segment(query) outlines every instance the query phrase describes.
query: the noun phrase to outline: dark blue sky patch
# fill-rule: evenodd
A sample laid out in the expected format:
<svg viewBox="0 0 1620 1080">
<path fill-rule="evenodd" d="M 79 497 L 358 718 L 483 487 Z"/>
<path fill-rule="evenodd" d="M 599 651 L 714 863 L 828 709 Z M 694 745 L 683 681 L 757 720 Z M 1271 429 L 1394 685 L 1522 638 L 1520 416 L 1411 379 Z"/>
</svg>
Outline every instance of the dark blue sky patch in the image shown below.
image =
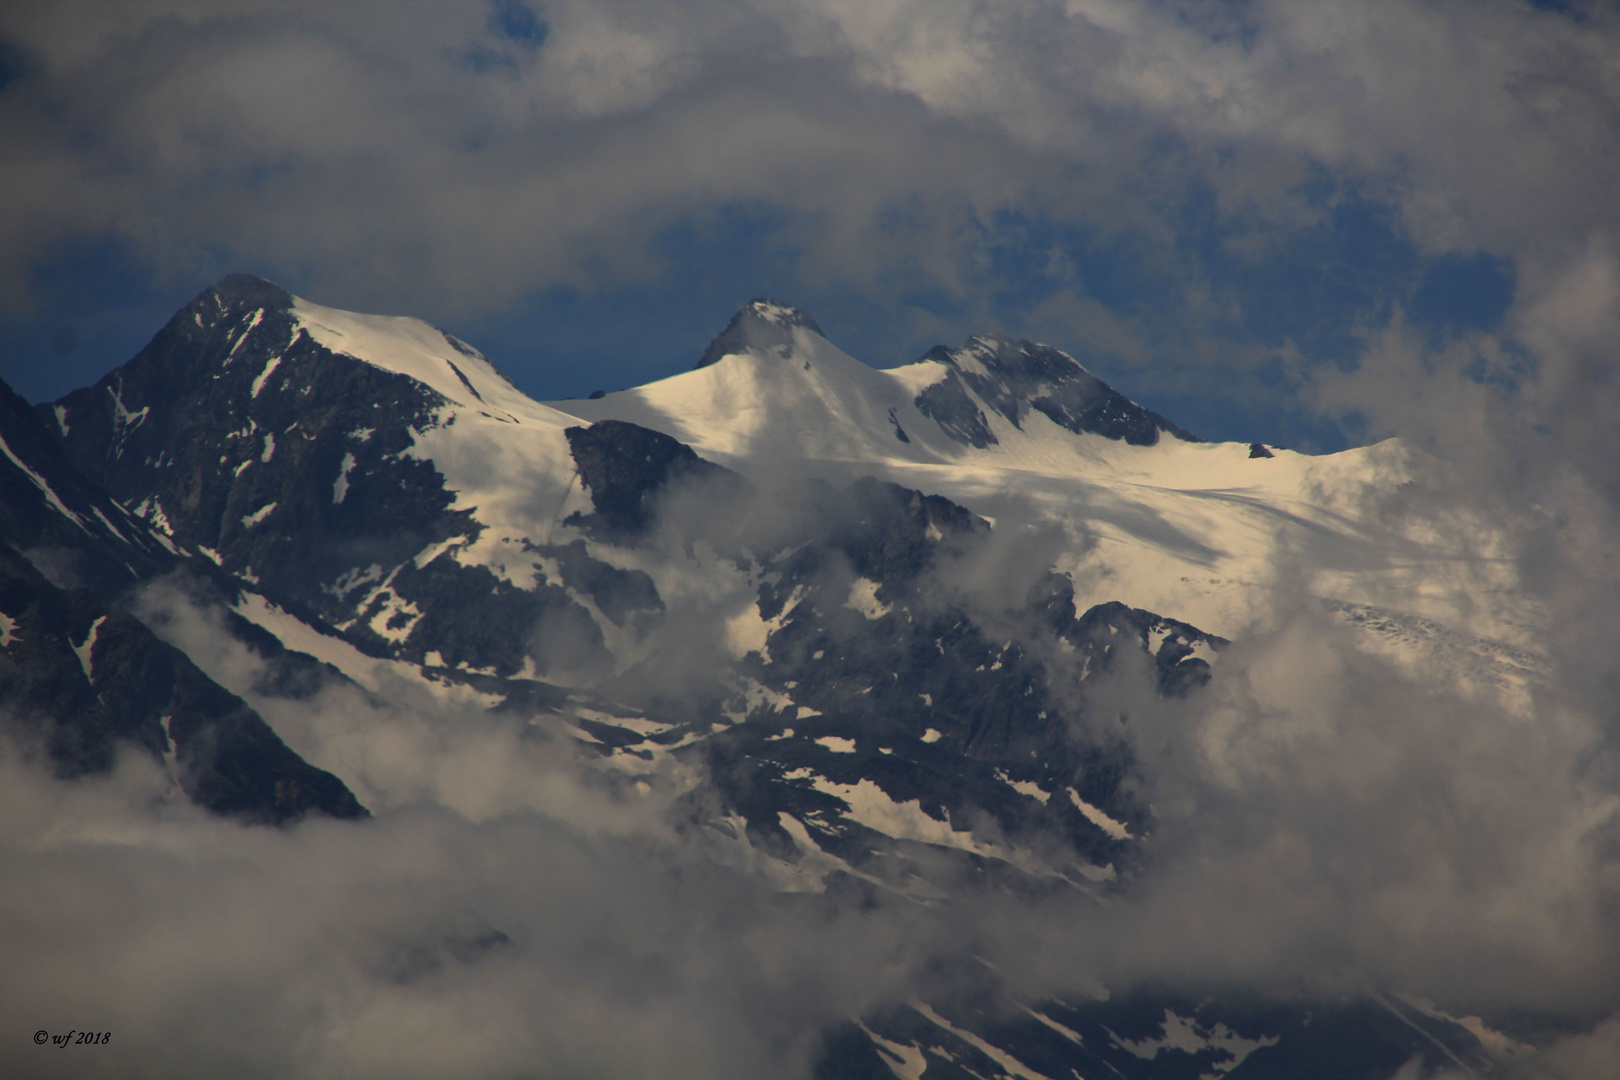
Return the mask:
<svg viewBox="0 0 1620 1080">
<path fill-rule="evenodd" d="M 1580 10 L 1576 0 L 1526 0 L 1529 6 L 1535 9 L 1554 13 L 1565 16 L 1578 23 L 1583 23 L 1586 19 L 1585 14 Z"/>
<path fill-rule="evenodd" d="M 1414 324 L 1435 333 L 1454 334 L 1492 330 L 1497 326 L 1513 301 L 1516 288 L 1516 275 L 1512 263 L 1484 252 L 1469 255 L 1447 254 L 1434 259 L 1428 264 L 1409 302 L 1409 313 Z"/>
<path fill-rule="evenodd" d="M 196 271 L 166 280 L 156 280 L 149 264 L 116 240 L 67 244 L 36 264 L 31 285 L 36 304 L 31 312 L 0 314 L 0 377 L 30 401 L 53 400 L 69 391 L 91 383 L 134 356 L 177 310 L 225 272 L 224 264 L 213 265 L 214 253 L 201 253 Z"/>
<path fill-rule="evenodd" d="M 1464 368 L 1464 374 L 1479 384 L 1493 388 L 1506 397 L 1517 395 L 1525 383 L 1533 378 L 1538 365 L 1533 355 L 1520 344 L 1510 339 L 1498 342 L 1499 348 L 1490 354 L 1476 350 L 1471 361 Z"/>
<path fill-rule="evenodd" d="M 740 305 L 761 294 L 805 308 L 844 351 L 879 368 L 910 362 L 936 344 L 957 345 L 972 333 L 998 330 L 1036 338 L 1069 352 L 1121 392 L 1207 438 L 1280 443 L 1314 451 L 1343 448 L 1350 439 L 1340 427 L 1299 407 L 1297 375 L 1254 371 L 1237 380 L 1225 365 L 1294 343 L 1304 369 L 1320 362 L 1352 367 L 1366 337 L 1402 304 L 1423 328 L 1480 328 L 1495 325 L 1512 299 L 1511 266 L 1479 253 L 1422 259 L 1387 206 L 1328 184 L 1310 192 L 1323 211 L 1316 227 L 1286 232 L 1220 215 L 1210 190 L 1187 189 L 1166 214 L 1176 234 L 1169 244 L 1148 234 L 1007 211 L 962 235 L 966 260 L 946 268 L 903 257 L 858 279 L 815 272 L 806 261 L 819 221 L 764 203 L 721 205 L 690 213 L 659 233 L 652 244 L 653 273 L 628 282 L 605 267 L 581 266 L 580 286 L 540 289 L 494 314 L 461 316 L 413 309 L 484 351 L 535 398 L 583 397 L 596 390 L 616 390 L 687 371 Z M 40 311 L 0 325 L 1 374 L 30 400 L 53 399 L 128 360 L 179 306 L 226 271 L 258 272 L 317 302 L 343 303 L 305 288 L 313 276 L 296 268 L 266 268 L 214 252 L 174 283 L 156 284 L 118 244 L 64 248 L 35 274 Z M 1043 305 L 1075 296 L 1098 303 L 1135 337 L 1143 353 L 1127 358 L 1093 343 L 1084 327 L 1053 322 Z M 921 202 L 893 206 L 875 223 L 901 253 L 910 250 L 909 233 L 937 229 Z"/>
<path fill-rule="evenodd" d="M 3 39 L 0 39 L 0 95 L 8 90 L 22 78 L 26 67 L 25 59 L 21 52 Z"/>
<path fill-rule="evenodd" d="M 1057 294 L 1072 291 L 1095 301 L 1167 350 L 1184 347 L 1186 333 L 1273 349 L 1292 341 L 1310 361 L 1350 362 L 1360 346 L 1362 329 L 1385 318 L 1418 280 L 1421 260 L 1390 207 L 1328 185 L 1303 194 L 1320 205 L 1321 221 L 1310 229 L 1287 231 L 1221 214 L 1212 188 L 1195 183 L 1159 209 L 1174 231 L 1169 245 L 1134 230 L 1106 231 L 1093 225 L 1056 221 L 1008 211 L 985 225 L 983 239 L 987 271 L 974 285 L 990 297 L 996 315 L 1015 321 Z M 1213 303 L 1193 305 L 1192 294 L 1204 293 Z"/>
<path fill-rule="evenodd" d="M 453 321 L 445 328 L 482 350 L 513 376 L 521 388 L 535 398 L 585 397 L 596 389 L 614 391 L 692 369 L 709 341 L 722 330 L 735 310 L 755 296 L 768 295 L 809 308 L 796 270 L 801 252 L 793 237 L 802 222 L 772 207 L 732 205 L 689 216 L 657 237 L 655 252 L 661 271 L 629 285 L 591 290 L 563 287 L 542 290 L 498 315 Z M 822 312 L 810 308 L 824 325 Z"/>
<path fill-rule="evenodd" d="M 494 45 L 478 42 L 468 45 L 460 55 L 461 62 L 475 74 L 484 75 L 499 71 L 514 73 L 520 69 L 521 62 L 537 53 L 549 38 L 550 27 L 529 5 L 520 0 L 495 0 L 485 26 L 496 41 Z"/>
<path fill-rule="evenodd" d="M 524 0 L 495 0 L 492 13 L 487 22 L 489 30 L 498 37 L 532 50 L 537 50 L 543 46 L 549 35 L 549 26 Z"/>
<path fill-rule="evenodd" d="M 960 303 L 923 266 L 904 263 L 885 272 L 876 291 L 848 281 L 809 278 L 802 264 L 806 235 L 817 226 L 813 218 L 766 205 L 736 203 L 692 213 L 657 236 L 654 246 L 660 272 L 630 285 L 588 291 L 558 287 L 531 296 L 502 315 L 453 321 L 445 328 L 483 350 L 532 396 L 541 399 L 587 396 L 596 390 L 614 391 L 690 370 L 739 307 L 764 295 L 809 311 L 833 343 L 873 367 L 888 367 L 913 360 L 939 341 L 940 335 L 916 329 L 919 322 L 956 321 Z"/>
<path fill-rule="evenodd" d="M 1178 305 L 1179 288 L 1165 271 L 1164 261 L 1139 234 L 1131 232 L 1106 232 L 1089 224 L 1062 222 L 1021 212 L 1003 211 L 981 229 L 978 239 L 984 253 L 985 271 L 970 283 L 988 299 L 992 311 L 1002 319 L 1017 321 L 1059 293 L 1078 292 L 1123 315 L 1160 310 L 1166 302 Z"/>
<path fill-rule="evenodd" d="M 1201 33 L 1211 41 L 1226 43 L 1236 43 L 1246 48 L 1252 47 L 1259 39 L 1267 12 L 1253 0 L 1225 0 L 1216 4 L 1194 5 L 1162 5 L 1174 21 L 1184 27 Z"/>
<path fill-rule="evenodd" d="M 1163 302 L 1169 283 L 1153 270 L 1149 252 L 1141 238 L 1131 233 L 1102 233 L 1097 228 L 1025 220 L 1017 230 L 1008 230 L 1020 242 L 997 244 L 991 265 L 1000 279 L 998 296 L 1005 309 L 1031 308 L 1063 288 L 1076 286 L 1106 308 L 1123 313 Z M 1066 272 L 1072 272 L 1072 280 L 1066 279 Z"/>
<path fill-rule="evenodd" d="M 1198 265 L 1214 296 L 1237 312 L 1231 331 L 1270 349 L 1292 342 L 1309 363 L 1351 364 L 1362 345 L 1362 330 L 1383 322 L 1418 274 L 1419 253 L 1401 227 L 1393 209 L 1350 190 L 1317 197 L 1322 218 L 1314 227 L 1269 234 L 1265 225 L 1246 232 L 1238 225 L 1220 220 L 1212 209 L 1212 192 L 1194 192 L 1181 219 L 1180 246 Z"/>
<path fill-rule="evenodd" d="M 494 49 L 482 44 L 471 44 L 461 54 L 461 62 L 474 74 L 485 75 L 498 70 L 515 71 L 517 65 L 512 56 L 506 51 Z"/>
</svg>

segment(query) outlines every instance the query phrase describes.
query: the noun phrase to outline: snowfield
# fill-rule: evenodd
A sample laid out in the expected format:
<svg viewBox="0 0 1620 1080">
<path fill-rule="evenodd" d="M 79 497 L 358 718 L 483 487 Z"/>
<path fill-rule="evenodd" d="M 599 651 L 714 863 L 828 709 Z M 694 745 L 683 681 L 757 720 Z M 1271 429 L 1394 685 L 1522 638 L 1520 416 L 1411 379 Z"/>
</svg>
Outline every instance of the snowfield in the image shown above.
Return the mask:
<svg viewBox="0 0 1620 1080">
<path fill-rule="evenodd" d="M 419 435 L 413 455 L 434 462 L 464 509 L 486 526 L 477 543 L 452 548 L 455 558 L 527 587 L 534 574 L 522 542 L 549 543 L 568 514 L 591 510 L 562 433 L 567 427 L 615 418 L 664 432 L 745 477 L 813 476 L 844 484 L 866 474 L 948 498 L 992 521 L 1053 526 L 1065 540 L 1056 566 L 1076 580 L 1078 603 L 1115 601 L 1168 614 L 1222 636 L 1237 637 L 1273 608 L 1275 586 L 1306 586 L 1336 611 L 1365 606 L 1479 642 L 1475 653 L 1527 648 L 1533 641 L 1537 617 L 1484 524 L 1388 516 L 1388 502 L 1415 478 L 1415 452 L 1395 440 L 1319 457 L 1271 447 L 1271 457 L 1252 457 L 1249 444 L 1189 442 L 1167 436 L 1147 447 L 1064 429 L 1034 409 L 1017 426 L 969 389 L 996 441 L 981 449 L 953 439 L 917 406 L 918 394 L 950 377 L 950 368 L 933 359 L 876 371 L 801 324 L 786 328 L 791 345 L 732 353 L 702 368 L 593 400 L 533 401 L 480 354 L 419 319 L 354 314 L 295 299 L 297 323 L 325 347 L 422 382 L 447 400 L 436 427 Z M 1385 628 L 1375 647 L 1409 656 L 1453 649 L 1418 631 L 1392 637 Z M 700 581 L 675 581 L 655 566 L 643 566 L 676 592 L 715 587 L 727 595 L 741 584 L 713 565 Z M 860 592 L 850 603 L 875 618 L 882 605 Z M 741 629 L 747 610 L 732 619 L 750 645 L 760 635 Z"/>
</svg>

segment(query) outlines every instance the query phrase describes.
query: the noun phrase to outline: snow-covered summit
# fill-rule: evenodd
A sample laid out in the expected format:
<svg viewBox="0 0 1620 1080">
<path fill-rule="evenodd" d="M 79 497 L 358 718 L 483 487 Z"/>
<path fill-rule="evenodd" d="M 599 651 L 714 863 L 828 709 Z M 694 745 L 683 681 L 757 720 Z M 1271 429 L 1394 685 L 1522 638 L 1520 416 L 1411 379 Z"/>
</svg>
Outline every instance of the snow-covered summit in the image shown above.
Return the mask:
<svg viewBox="0 0 1620 1080">
<path fill-rule="evenodd" d="M 257 278 L 235 275 L 196 298 L 134 361 L 40 413 L 97 484 L 134 495 L 130 506 L 173 526 L 175 541 L 219 552 L 232 572 L 310 577 L 318 564 L 318 592 L 306 599 L 335 623 L 358 617 L 386 642 L 409 636 L 411 613 L 374 606 L 399 600 L 398 581 L 384 585 L 393 564 L 430 565 L 441 551 L 519 590 L 534 580 L 527 544 L 570 543 L 564 519 L 589 509 L 565 429 L 602 420 L 627 421 L 677 439 L 708 460 L 749 477 L 806 476 L 846 485 L 865 475 L 947 498 L 986 518 L 1052 525 L 1069 538 L 1057 566 L 1106 590 L 1097 597 L 1176 615 L 1216 633 L 1237 633 L 1284 554 L 1308 543 L 1330 549 L 1318 568 L 1321 594 L 1346 602 L 1405 607 L 1445 623 L 1459 609 L 1455 595 L 1489 593 L 1451 553 L 1402 535 L 1400 523 L 1367 517 L 1365 494 L 1394 489 L 1409 477 L 1407 452 L 1394 442 L 1318 458 L 1285 451 L 1253 458 L 1248 443 L 1204 443 L 1110 388 L 1056 348 L 988 334 L 889 370 L 876 370 L 832 344 L 807 314 L 776 301 L 756 300 L 739 311 L 696 369 L 595 400 L 534 402 L 477 352 L 422 320 L 357 314 L 310 303 Z M 320 538 L 352 533 L 376 550 L 357 571 L 347 548 Z M 301 539 L 273 542 L 278 529 Z"/>
<path fill-rule="evenodd" d="M 800 309 L 763 297 L 749 302 L 735 314 L 727 326 L 708 346 L 695 367 L 700 370 L 730 355 L 774 353 L 785 360 L 793 349 L 793 329 L 802 328 L 819 336 L 824 336 L 822 330 L 810 316 Z"/>
<path fill-rule="evenodd" d="M 1307 545 L 1332 551 L 1319 568 L 1322 595 L 1388 605 L 1393 600 L 1444 622 L 1469 607 L 1467 597 L 1496 589 L 1472 580 L 1478 566 L 1455 579 L 1431 570 L 1459 566 L 1452 553 L 1403 534 L 1399 523 L 1365 518 L 1378 492 L 1392 491 L 1411 478 L 1409 452 L 1397 440 L 1322 457 L 1277 450 L 1269 456 L 1251 456 L 1250 443 L 1207 443 L 1097 379 L 1072 357 L 1050 346 L 1002 335 L 977 335 L 958 348 L 936 347 L 915 362 L 883 371 L 870 367 L 830 343 L 801 311 L 759 300 L 743 309 L 707 353 L 724 357 L 687 372 L 597 399 L 551 402 L 552 407 L 586 421 L 623 420 L 669 434 L 705 457 L 746 475 L 792 473 L 845 483 L 865 474 L 942 495 L 991 519 L 1037 521 L 1060 528 L 1074 543 L 1058 564 L 1078 578 L 1104 582 L 1109 596 L 1150 610 L 1173 612 L 1217 633 L 1236 633 L 1266 601 L 1265 587 L 1286 553 Z M 1503 627 L 1487 619 L 1479 632 L 1498 633 Z"/>
<path fill-rule="evenodd" d="M 482 353 L 437 327 L 416 318 L 362 314 L 315 304 L 292 294 L 279 285 L 250 274 L 236 273 L 223 278 L 174 317 L 164 331 L 185 341 L 186 349 L 166 349 L 162 364 L 139 364 L 129 377 L 164 378 L 189 383 L 203 376 L 235 386 L 237 373 L 252 369 L 244 384 L 249 398 L 258 398 L 274 380 L 286 378 L 281 365 L 296 353 L 300 337 L 335 354 L 351 357 L 381 371 L 407 376 L 451 402 L 472 406 L 511 406 L 530 401 Z"/>
<path fill-rule="evenodd" d="M 289 307 L 295 321 L 295 332 L 307 332 L 316 342 L 335 353 L 351 356 L 375 367 L 407 376 L 429 387 L 448 400 L 466 405 L 521 410 L 533 402 L 513 385 L 512 381 L 479 351 L 433 325 L 415 318 L 365 315 L 322 306 L 297 297 L 290 297 Z"/>
<path fill-rule="evenodd" d="M 742 458 L 763 456 L 784 461 L 896 460 L 920 463 L 961 463 L 987 451 L 1011 465 L 1034 452 L 1039 456 L 1066 455 L 1081 444 L 1062 434 L 1092 436 L 1147 448 L 1165 434 L 1183 442 L 1201 441 L 1169 420 L 1129 400 L 1058 349 L 998 334 L 976 335 L 960 348 L 936 347 L 913 364 L 877 371 L 829 343 L 813 318 L 799 309 L 762 297 L 742 307 L 706 349 L 693 371 L 603 398 L 556 404 L 559 409 L 587 419 L 622 418 L 667 432 L 701 450 Z"/>
</svg>

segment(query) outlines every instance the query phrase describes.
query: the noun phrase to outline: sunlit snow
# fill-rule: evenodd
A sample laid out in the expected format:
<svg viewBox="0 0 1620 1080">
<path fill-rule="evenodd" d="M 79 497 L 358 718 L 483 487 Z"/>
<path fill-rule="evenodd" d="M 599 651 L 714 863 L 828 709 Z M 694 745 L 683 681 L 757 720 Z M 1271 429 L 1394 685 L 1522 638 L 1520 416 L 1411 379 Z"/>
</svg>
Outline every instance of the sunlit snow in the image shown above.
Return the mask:
<svg viewBox="0 0 1620 1080">
<path fill-rule="evenodd" d="M 49 505 L 59 513 L 70 520 L 86 533 L 90 532 L 83 520 L 62 502 L 46 480 L 38 473 L 23 462 L 12 450 L 3 437 L 0 437 L 0 452 L 28 477 L 41 492 Z"/>
<path fill-rule="evenodd" d="M 87 632 L 84 640 L 73 648 L 86 679 L 93 681 L 93 652 L 100 628 L 106 620 L 107 616 L 100 616 L 92 623 Z"/>
<path fill-rule="evenodd" d="M 1127 827 L 1114 819 L 1098 808 L 1082 799 L 1073 787 L 1065 789 L 1071 801 L 1085 817 L 1115 840 L 1126 840 L 1131 838 Z"/>
</svg>

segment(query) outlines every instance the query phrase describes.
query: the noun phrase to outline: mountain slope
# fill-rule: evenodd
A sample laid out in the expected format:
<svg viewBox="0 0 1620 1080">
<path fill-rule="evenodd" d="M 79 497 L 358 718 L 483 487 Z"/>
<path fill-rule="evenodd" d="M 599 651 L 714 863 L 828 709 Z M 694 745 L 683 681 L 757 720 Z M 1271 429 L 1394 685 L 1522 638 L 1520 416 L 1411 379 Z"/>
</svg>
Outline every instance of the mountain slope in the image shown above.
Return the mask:
<svg viewBox="0 0 1620 1080">
<path fill-rule="evenodd" d="M 528 588 L 533 571 L 505 567 L 534 557 L 524 552 L 533 518 L 555 508 L 568 480 L 565 418 L 525 399 L 476 353 L 418 322 L 347 315 L 300 302 L 260 279 L 236 277 L 203 294 L 173 319 L 140 355 L 97 385 L 70 395 L 48 411 L 59 419 L 63 447 L 78 466 L 188 551 L 203 552 L 286 608 L 340 627 L 362 648 L 382 657 L 408 643 L 407 654 L 419 664 L 434 652 L 445 667 L 469 666 L 511 676 L 524 667 L 526 631 L 544 615 L 583 633 L 582 662 L 594 662 L 593 623 L 559 587 Z M 488 497 L 469 504 L 470 486 L 447 487 L 443 471 L 482 473 L 497 498 L 516 498 L 528 512 L 515 529 Z M 487 453 L 514 426 L 539 428 L 550 440 L 509 440 L 539 455 Z M 458 621 L 445 614 L 458 599 L 480 603 L 479 618 Z M 419 453 L 420 444 L 436 438 L 452 452 L 435 458 Z"/>
<path fill-rule="evenodd" d="M 1203 442 L 1113 391 L 1055 349 L 987 336 L 888 372 L 870 369 L 829 344 L 806 314 L 765 301 L 744 308 L 691 372 L 592 401 L 532 402 L 474 349 L 417 320 L 360 315 L 316 306 L 257 278 L 230 277 L 197 297 L 137 357 L 99 383 L 40 410 L 68 459 L 183 554 L 209 558 L 233 612 L 282 645 L 330 664 L 376 697 L 426 701 L 447 726 L 477 715 L 513 721 L 565 765 L 628 800 L 655 791 L 669 802 L 669 834 L 768 882 L 788 900 L 858 910 L 889 905 L 950 920 L 958 905 L 985 894 L 1105 907 L 1128 902 L 1159 826 L 1131 737 L 1135 718 L 1196 704 L 1275 562 L 1307 540 L 1326 554 L 1313 586 L 1367 624 L 1379 583 L 1399 564 L 1443 601 L 1459 561 L 1369 510 L 1364 498 L 1407 482 L 1406 452 L 1392 444 L 1324 459 Z M 827 1040 L 822 1075 L 1080 1075 L 1385 1076 L 1407 1061 L 1484 1061 L 1478 1040 L 1454 1023 L 1428 1028 L 1395 1005 L 1362 997 L 1246 1011 L 1216 989 L 1197 1001 L 1158 991 L 1125 1000 L 999 1000 L 998 977 L 963 954 L 929 999 L 877 1005 Z M 263 694 L 252 668 L 220 661 L 208 674 L 244 699 Z"/>
<path fill-rule="evenodd" d="M 0 545 L 0 707 L 26 747 L 38 747 L 58 777 L 68 778 L 111 770 L 120 751 L 143 752 L 164 765 L 189 800 L 213 812 L 256 823 L 283 824 L 313 812 L 339 818 L 361 818 L 366 812 L 337 776 L 313 767 L 288 748 L 255 711 L 202 673 L 183 652 L 165 643 L 131 615 L 107 609 L 86 592 L 58 590 L 9 546 Z"/>
<path fill-rule="evenodd" d="M 137 584 L 183 568 L 187 561 L 175 544 L 77 473 L 36 413 L 7 386 L 0 382 L 0 691 L 0 707 L 9 728 L 64 778 L 107 771 L 121 752 L 144 753 L 166 764 L 180 789 L 195 803 L 213 811 L 256 822 L 283 823 L 312 812 L 353 818 L 366 813 L 339 779 L 302 761 L 244 702 L 208 678 L 182 652 L 165 643 L 122 608 Z M 115 412 L 120 431 L 144 422 Z M 46 413 L 61 431 L 60 414 Z"/>
<path fill-rule="evenodd" d="M 163 536 L 154 534 L 115 501 L 81 478 L 30 408 L 10 387 L 0 382 L 0 528 L 0 541 L 28 554 L 31 559 L 61 585 L 86 588 L 108 597 L 142 578 L 171 569 L 179 563 L 177 550 Z"/>
<path fill-rule="evenodd" d="M 1102 874 L 1121 853 L 1116 837 L 1141 811 L 1117 799 L 1123 764 L 1116 748 L 1070 753 L 1065 732 L 1086 710 L 1069 684 L 1103 679 L 1114 663 L 1100 633 L 1132 643 L 1168 694 L 1203 682 L 1213 639 L 1191 626 L 1113 602 L 1087 612 L 1065 577 L 1022 571 L 1017 593 L 983 611 L 971 578 L 997 557 L 988 524 L 949 499 L 887 482 L 774 475 L 751 455 L 745 475 L 709 464 L 679 441 L 622 421 L 590 425 L 524 397 L 475 351 L 418 321 L 355 315 L 314 306 L 255 278 L 228 278 L 183 309 L 131 363 L 47 409 L 69 457 L 187 550 L 204 552 L 271 604 L 238 602 L 237 612 L 325 657 L 351 649 L 445 687 L 461 685 L 509 702 L 558 700 L 557 683 L 605 695 L 659 728 L 654 735 L 595 719 L 573 726 L 609 767 L 624 770 L 671 746 L 733 764 L 718 772 L 721 791 L 757 835 L 791 851 L 777 814 L 808 797 L 855 824 L 861 814 L 837 784 L 898 806 L 919 798 L 948 846 L 1018 857 L 949 824 L 988 810 L 1007 836 L 1054 827 Z M 839 354 L 814 336 L 814 359 L 778 355 L 751 368 L 756 413 L 794 415 L 801 431 L 813 397 L 831 434 L 845 437 L 852 416 L 887 429 L 896 380 Z M 924 790 L 883 764 L 894 744 L 849 757 L 834 749 L 856 738 L 903 740 L 907 759 L 983 760 L 983 782 L 963 787 L 938 768 Z M 935 425 L 932 435 L 896 445 L 919 460 L 966 451 Z M 688 379 L 732 378 L 751 358 L 731 353 Z M 752 804 L 724 776 L 750 776 L 745 789 L 775 793 Z M 997 620 L 1039 646 L 995 640 Z M 350 652 L 348 674 L 368 680 Z M 926 433 L 913 405 L 905 422 Z M 744 318 L 740 340 L 760 341 Z"/>
<path fill-rule="evenodd" d="M 1192 442 L 1181 429 L 1120 396 L 1056 350 L 993 336 L 975 338 L 962 349 L 936 348 L 916 363 L 880 372 L 853 359 L 822 338 L 808 317 L 772 302 L 756 302 L 741 313 L 698 369 L 596 399 L 552 402 L 555 408 L 587 421 L 618 419 L 668 433 L 702 455 L 739 472 L 818 477 L 842 484 L 866 474 L 946 497 L 998 522 L 1033 524 L 1059 530 L 1066 538 L 1055 567 L 1077 579 L 1099 582 L 1105 598 L 1176 615 L 1221 634 L 1238 633 L 1271 604 L 1266 584 L 1286 562 L 1309 574 L 1317 594 L 1340 602 L 1395 606 L 1480 634 L 1524 642 L 1525 613 L 1479 602 L 1506 593 L 1505 567 L 1476 559 L 1477 552 L 1372 510 L 1412 478 L 1410 451 L 1393 441 L 1319 458 L 1276 448 L 1254 457 L 1249 444 Z"/>
<path fill-rule="evenodd" d="M 693 671 L 722 672 L 701 693 L 710 718 L 751 716 L 775 695 L 798 703 L 814 680 L 788 675 L 786 639 L 810 625 L 792 611 L 867 610 L 870 634 L 905 582 L 851 570 L 858 547 L 824 531 L 864 499 L 853 483 L 865 475 L 995 524 L 997 543 L 948 570 L 958 591 L 1025 542 L 1070 589 L 1071 619 L 1102 603 L 1181 616 L 1196 635 L 1244 628 L 1277 565 L 1309 546 L 1316 588 L 1343 611 L 1380 606 L 1394 580 L 1420 610 L 1478 598 L 1481 564 L 1363 511 L 1370 495 L 1407 482 L 1406 453 L 1394 443 L 1319 459 L 1283 451 L 1256 459 L 1247 444 L 1204 444 L 1117 394 L 1054 349 L 987 337 L 891 371 L 872 370 L 830 345 L 804 313 L 762 300 L 742 309 L 694 371 L 599 399 L 540 405 L 525 396 L 475 350 L 418 320 L 359 315 L 316 306 L 257 278 L 229 277 L 181 310 L 138 357 L 93 386 L 41 409 L 71 460 L 184 550 L 202 552 L 264 596 L 238 611 L 346 661 L 348 675 L 367 683 L 369 664 L 402 664 L 406 677 L 516 700 L 556 698 L 556 689 L 671 678 L 668 656 L 685 655 Z M 817 536 L 809 551 L 833 552 L 842 578 L 774 553 L 797 548 Z M 1024 591 L 1062 592 L 1024 573 L 1007 603 L 1029 617 Z M 1158 653 L 1160 631 L 1141 631 L 1145 656 Z M 675 626 L 705 626 L 696 640 L 674 640 Z M 719 558 L 705 558 L 691 546 L 700 537 Z M 708 722 L 684 707 L 680 724 Z"/>
</svg>

